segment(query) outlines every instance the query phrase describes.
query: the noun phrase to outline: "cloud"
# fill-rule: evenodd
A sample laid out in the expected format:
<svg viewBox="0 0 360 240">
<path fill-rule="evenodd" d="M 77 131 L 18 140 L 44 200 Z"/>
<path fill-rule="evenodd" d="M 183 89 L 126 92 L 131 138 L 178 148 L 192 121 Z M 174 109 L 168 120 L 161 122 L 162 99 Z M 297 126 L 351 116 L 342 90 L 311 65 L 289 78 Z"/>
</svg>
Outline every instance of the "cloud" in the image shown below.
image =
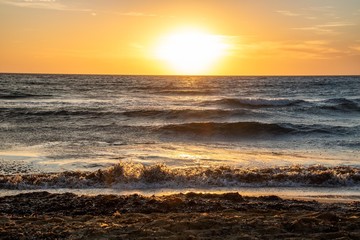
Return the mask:
<svg viewBox="0 0 360 240">
<path fill-rule="evenodd" d="M 327 28 L 336 27 L 340 27 L 353 26 L 356 24 L 349 22 L 330 22 L 326 24 L 317 25 L 320 27 L 329 27 Z"/>
<path fill-rule="evenodd" d="M 342 16 L 335 7 L 331 6 L 318 6 L 314 7 L 309 7 L 300 9 L 295 12 L 287 10 L 280 10 L 276 12 L 288 17 L 296 17 L 303 18 L 307 24 L 310 20 L 313 24 L 309 26 L 299 26 L 290 28 L 294 30 L 308 31 L 312 31 L 318 34 L 333 34 L 333 35 L 341 33 L 341 28 L 346 27 L 358 25 L 355 23 L 358 22 L 356 19 L 349 17 L 351 14 L 347 16 Z M 358 11 L 358 8 L 353 11 Z"/>
<path fill-rule="evenodd" d="M 335 7 L 331 6 L 318 6 L 314 7 L 308 7 L 304 8 L 296 9 L 296 11 L 286 10 L 281 10 L 275 11 L 278 13 L 285 16 L 290 17 L 301 17 L 307 20 L 313 20 L 334 21 L 338 21 L 343 18 L 340 13 Z M 356 15 L 357 11 L 356 9 L 353 15 Z"/>
<path fill-rule="evenodd" d="M 341 56 L 343 52 L 343 51 L 331 46 L 330 44 L 325 41 L 303 41 L 305 42 L 291 43 L 287 43 L 283 44 L 283 46 L 279 48 L 279 50 L 287 52 L 296 53 L 299 58 L 325 59 L 327 59 Z"/>
<path fill-rule="evenodd" d="M 286 16 L 294 17 L 296 16 L 300 16 L 303 14 L 292 12 L 293 11 L 283 10 L 280 10 L 276 11 L 276 12 Z"/>
<path fill-rule="evenodd" d="M 314 31 L 319 34 L 338 34 L 339 32 L 339 28 L 351 26 L 355 26 L 357 24 L 350 22 L 329 22 L 327 23 L 314 25 L 312 26 L 305 27 L 291 28 L 295 30 Z"/>
<path fill-rule="evenodd" d="M 310 31 L 314 31 L 319 34 L 333 34 L 337 33 L 332 29 L 324 28 L 322 28 L 318 25 L 310 27 L 304 27 L 294 28 L 291 29 L 295 30 Z"/>
<path fill-rule="evenodd" d="M 268 41 L 256 42 L 249 40 L 245 41 L 239 42 L 237 46 L 232 50 L 234 51 L 232 55 L 242 58 L 272 58 L 276 57 L 283 58 L 311 59 L 331 59 L 342 56 L 347 55 L 347 52 L 342 49 L 338 46 L 333 45 L 331 42 L 324 40 L 300 41 Z"/>
<path fill-rule="evenodd" d="M 358 41 L 357 41 L 353 44 L 349 46 L 350 51 L 352 55 L 360 55 L 360 40 Z"/>
<path fill-rule="evenodd" d="M 1 0 L 0 3 L 2 3 L 15 6 L 18 7 L 40 8 L 62 10 L 66 8 L 65 5 L 64 5 L 60 3 L 55 0 Z"/>
<path fill-rule="evenodd" d="M 155 14 L 151 14 L 140 12 L 135 11 L 127 12 L 103 11 L 99 11 L 95 12 L 94 10 L 86 8 L 82 8 L 74 7 L 70 5 L 66 4 L 64 4 L 64 1 L 58 0 L 0 0 L 0 4 L 5 4 L 17 7 L 28 8 L 45 9 L 63 11 L 75 11 L 88 12 L 93 16 L 97 16 L 98 13 L 113 14 L 124 16 L 135 17 L 155 17 L 159 16 Z"/>
<path fill-rule="evenodd" d="M 30 8 L 45 9 L 55 10 L 64 11 L 92 11 L 89 9 L 72 8 L 69 6 L 65 5 L 65 4 L 58 0 L 0 0 L 0 4 L 1 3 L 18 7 Z"/>
</svg>

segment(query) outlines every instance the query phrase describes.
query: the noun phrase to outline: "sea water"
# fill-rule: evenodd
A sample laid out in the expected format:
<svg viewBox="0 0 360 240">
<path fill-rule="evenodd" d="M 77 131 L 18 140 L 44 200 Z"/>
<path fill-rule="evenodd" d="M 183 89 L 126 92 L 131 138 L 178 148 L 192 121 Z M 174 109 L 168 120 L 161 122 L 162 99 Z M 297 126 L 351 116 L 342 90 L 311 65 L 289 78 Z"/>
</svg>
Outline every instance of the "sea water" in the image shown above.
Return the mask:
<svg viewBox="0 0 360 240">
<path fill-rule="evenodd" d="M 173 189 L 177 191 L 189 189 L 238 189 L 242 188 L 267 189 L 287 188 L 293 189 L 317 188 L 322 193 L 326 187 L 344 192 L 344 187 L 354 195 L 359 195 L 360 175 L 360 76 L 273 76 L 269 77 L 223 76 L 131 76 L 81 75 L 0 74 L 0 191 L 8 193 L 9 189 L 25 190 L 40 189 L 92 189 L 118 191 L 133 191 L 137 189 L 159 191 Z"/>
</svg>

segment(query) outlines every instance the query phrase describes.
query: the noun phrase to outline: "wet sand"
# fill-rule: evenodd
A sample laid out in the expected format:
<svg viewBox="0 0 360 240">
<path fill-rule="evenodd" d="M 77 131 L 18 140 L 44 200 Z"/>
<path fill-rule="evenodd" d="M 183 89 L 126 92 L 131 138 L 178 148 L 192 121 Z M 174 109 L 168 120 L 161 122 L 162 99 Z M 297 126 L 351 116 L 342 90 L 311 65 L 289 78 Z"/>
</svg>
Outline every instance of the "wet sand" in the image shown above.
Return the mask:
<svg viewBox="0 0 360 240">
<path fill-rule="evenodd" d="M 60 194 L 53 194 L 46 192 L 36 192 L 4 197 L 0 198 L 0 239 L 305 239 L 360 239 L 360 202 L 342 203 L 320 203 L 315 201 L 287 200 L 275 196 L 253 197 L 242 196 L 237 193 L 211 194 L 201 194 L 193 193 L 146 197 L 139 195 L 129 195 L 123 196 L 111 195 L 81 196 L 70 193 Z"/>
</svg>

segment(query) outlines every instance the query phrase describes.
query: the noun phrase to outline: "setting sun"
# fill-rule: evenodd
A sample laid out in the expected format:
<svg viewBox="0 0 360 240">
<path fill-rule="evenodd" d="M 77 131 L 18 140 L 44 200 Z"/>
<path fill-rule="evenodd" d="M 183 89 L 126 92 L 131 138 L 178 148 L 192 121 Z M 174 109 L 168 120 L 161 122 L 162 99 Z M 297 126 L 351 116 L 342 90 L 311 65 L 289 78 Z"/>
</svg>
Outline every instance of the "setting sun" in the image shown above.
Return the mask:
<svg viewBox="0 0 360 240">
<path fill-rule="evenodd" d="M 206 33 L 201 31 L 193 30 L 186 30 L 184 31 L 175 32 L 164 37 L 160 41 L 159 45 L 157 46 L 155 54 L 157 58 L 167 63 L 177 74 L 206 74 L 209 69 L 224 56 L 228 45 L 224 41 L 223 37 Z"/>
</svg>

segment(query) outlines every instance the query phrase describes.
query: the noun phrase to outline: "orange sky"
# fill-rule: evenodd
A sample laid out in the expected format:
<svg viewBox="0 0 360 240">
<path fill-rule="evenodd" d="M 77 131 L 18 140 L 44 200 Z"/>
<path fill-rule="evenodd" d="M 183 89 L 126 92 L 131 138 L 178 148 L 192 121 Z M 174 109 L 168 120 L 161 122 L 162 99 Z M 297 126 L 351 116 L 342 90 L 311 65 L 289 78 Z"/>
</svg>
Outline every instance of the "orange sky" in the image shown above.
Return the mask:
<svg viewBox="0 0 360 240">
<path fill-rule="evenodd" d="M 66 73 L 117 74 L 182 74 L 154 54 L 161 38 L 178 29 L 194 28 L 220 38 L 226 42 L 227 48 L 211 67 L 197 74 L 234 75 L 265 75 L 360 74 L 360 0 L 304 0 L 300 1 L 280 0 L 197 0 L 170 1 L 166 0 L 134 0 L 130 1 L 110 0 L 0 0 L 0 72 Z"/>
</svg>

